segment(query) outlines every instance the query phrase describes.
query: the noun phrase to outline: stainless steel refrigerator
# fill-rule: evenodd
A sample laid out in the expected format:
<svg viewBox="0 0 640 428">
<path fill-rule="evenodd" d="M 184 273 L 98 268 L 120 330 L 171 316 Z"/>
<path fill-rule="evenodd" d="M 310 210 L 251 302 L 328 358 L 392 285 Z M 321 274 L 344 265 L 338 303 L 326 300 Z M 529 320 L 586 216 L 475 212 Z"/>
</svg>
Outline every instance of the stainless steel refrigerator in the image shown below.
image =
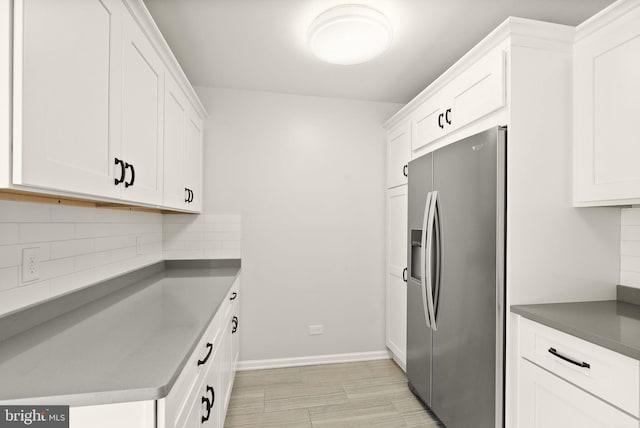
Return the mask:
<svg viewBox="0 0 640 428">
<path fill-rule="evenodd" d="M 505 248 L 506 128 L 498 127 L 469 137 L 434 151 L 410 162 L 408 168 L 408 264 L 407 299 L 407 374 L 410 388 L 448 428 L 485 428 L 504 427 L 504 386 Z"/>
</svg>

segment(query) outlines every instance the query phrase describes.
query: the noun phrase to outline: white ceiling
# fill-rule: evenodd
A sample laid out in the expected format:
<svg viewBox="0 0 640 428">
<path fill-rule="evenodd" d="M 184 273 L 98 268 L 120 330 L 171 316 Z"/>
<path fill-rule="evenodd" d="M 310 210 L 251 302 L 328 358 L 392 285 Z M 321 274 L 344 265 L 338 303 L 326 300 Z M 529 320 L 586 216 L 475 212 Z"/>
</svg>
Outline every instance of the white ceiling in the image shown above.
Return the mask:
<svg viewBox="0 0 640 428">
<path fill-rule="evenodd" d="M 570 25 L 576 25 L 610 4 L 612 0 L 309 0 L 144 0 L 151 13 L 192 83 L 196 86 L 208 86 L 380 101 L 406 103 L 510 15 Z M 394 39 L 389 51 L 369 63 L 347 66 L 324 64 L 311 55 L 306 45 L 306 28 L 319 13 L 338 4 L 357 2 L 371 6 L 386 14 L 394 28 Z"/>
</svg>

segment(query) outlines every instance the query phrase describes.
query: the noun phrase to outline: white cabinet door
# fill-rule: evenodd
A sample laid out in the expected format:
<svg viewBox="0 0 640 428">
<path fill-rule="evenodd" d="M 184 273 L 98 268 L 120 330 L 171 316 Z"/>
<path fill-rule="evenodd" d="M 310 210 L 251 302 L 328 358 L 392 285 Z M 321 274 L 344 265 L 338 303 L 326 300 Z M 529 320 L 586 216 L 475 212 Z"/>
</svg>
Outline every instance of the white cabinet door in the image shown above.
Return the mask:
<svg viewBox="0 0 640 428">
<path fill-rule="evenodd" d="M 615 205 L 640 202 L 640 169 L 637 162 L 640 157 L 640 141 L 638 137 L 638 119 L 640 115 L 640 59 L 640 7 L 623 16 L 576 43 L 574 53 L 574 188 L 574 204 L 579 206 L 592 205 Z"/>
<path fill-rule="evenodd" d="M 407 184 L 387 191 L 387 269 L 386 292 L 386 345 L 400 361 L 404 364 L 406 360 L 406 321 L 407 317 L 406 284 L 404 280 L 406 276 L 407 248 Z"/>
<path fill-rule="evenodd" d="M 147 38 L 129 14 L 124 14 L 122 54 L 122 138 L 121 157 L 128 165 L 125 177 L 123 199 L 150 204 L 160 204 L 162 200 L 162 168 L 163 164 L 162 147 L 162 113 L 164 89 L 164 67 L 159 57 Z"/>
<path fill-rule="evenodd" d="M 124 7 L 120 0 L 15 0 L 14 57 L 14 124 L 13 183 L 107 197 L 116 197 L 121 190 L 114 185 L 116 146 L 119 142 L 119 116 L 121 27 Z"/>
<path fill-rule="evenodd" d="M 395 187 L 400 185 L 407 184 L 408 170 L 408 165 L 411 155 L 411 123 L 407 121 L 388 133 L 387 140 L 387 188 Z"/>
<path fill-rule="evenodd" d="M 519 428 L 638 428 L 640 425 L 638 420 L 556 376 L 521 358 L 519 363 L 518 404 L 518 412 Z"/>
<path fill-rule="evenodd" d="M 191 192 L 190 202 L 186 205 L 188 210 L 197 212 L 201 212 L 203 201 L 202 187 L 203 173 L 203 123 L 193 111 L 187 116 L 186 131 L 186 150 L 185 159 L 186 176 L 185 180 L 186 186 Z"/>
<path fill-rule="evenodd" d="M 187 102 L 174 80 L 167 74 L 165 78 L 164 117 L 164 167 L 163 206 L 181 209 L 187 208 L 188 194 L 185 181 L 186 170 L 185 165 L 186 159 L 185 154 L 186 146 L 185 135 L 187 119 Z"/>
<path fill-rule="evenodd" d="M 505 52 L 501 49 L 496 49 L 480 59 L 429 98 L 418 108 L 412 116 L 413 129 L 411 145 L 413 152 L 434 141 L 454 131 L 464 127 L 506 106 L 506 65 Z"/>
<path fill-rule="evenodd" d="M 201 416 L 202 414 L 200 426 L 204 428 L 215 428 L 222 427 L 222 422 L 224 419 L 223 409 L 224 403 L 224 392 L 221 386 L 221 371 L 220 367 L 222 356 L 222 342 L 218 342 L 214 349 L 201 389 L 201 397 L 197 397 L 196 401 L 202 403 Z"/>
</svg>

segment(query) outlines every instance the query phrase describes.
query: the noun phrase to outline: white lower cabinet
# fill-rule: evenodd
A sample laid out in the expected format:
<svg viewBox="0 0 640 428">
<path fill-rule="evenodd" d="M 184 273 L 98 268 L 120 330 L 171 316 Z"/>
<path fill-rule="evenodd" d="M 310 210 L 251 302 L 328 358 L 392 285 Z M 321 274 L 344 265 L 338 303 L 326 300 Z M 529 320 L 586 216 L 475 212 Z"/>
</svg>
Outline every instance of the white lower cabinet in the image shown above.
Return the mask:
<svg viewBox="0 0 640 428">
<path fill-rule="evenodd" d="M 235 374 L 234 339 L 239 335 L 237 316 L 239 305 L 239 292 L 240 278 L 238 277 L 224 299 L 210 324 L 166 397 L 158 400 L 151 400 L 70 408 L 70 428 L 115 428 L 223 428 Z"/>
<path fill-rule="evenodd" d="M 639 361 L 527 319 L 521 318 L 519 325 L 518 394 L 518 428 L 639 428 L 638 410 L 640 385 Z"/>
<path fill-rule="evenodd" d="M 519 366 L 519 428 L 638 428 L 640 425 L 638 420 L 612 406 L 557 376 L 523 359 Z"/>
</svg>

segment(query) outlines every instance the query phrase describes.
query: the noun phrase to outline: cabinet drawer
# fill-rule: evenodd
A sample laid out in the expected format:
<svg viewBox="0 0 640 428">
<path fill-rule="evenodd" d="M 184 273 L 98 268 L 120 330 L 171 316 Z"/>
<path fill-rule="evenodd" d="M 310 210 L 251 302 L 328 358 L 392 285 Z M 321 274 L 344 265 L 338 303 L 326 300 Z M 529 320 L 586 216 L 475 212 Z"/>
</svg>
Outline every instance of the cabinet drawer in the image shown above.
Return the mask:
<svg viewBox="0 0 640 428">
<path fill-rule="evenodd" d="M 518 428 L 638 428 L 639 424 L 638 420 L 562 379 L 521 358 L 519 364 L 518 422 Z"/>
<path fill-rule="evenodd" d="M 546 369 L 564 379 L 606 401 L 638 417 L 640 413 L 640 363 L 636 360 L 567 334 L 531 321 L 527 319 L 520 319 L 520 351 L 522 357 Z M 586 363 L 590 367 L 582 367 L 566 360 L 562 356 L 578 363 Z"/>
</svg>

